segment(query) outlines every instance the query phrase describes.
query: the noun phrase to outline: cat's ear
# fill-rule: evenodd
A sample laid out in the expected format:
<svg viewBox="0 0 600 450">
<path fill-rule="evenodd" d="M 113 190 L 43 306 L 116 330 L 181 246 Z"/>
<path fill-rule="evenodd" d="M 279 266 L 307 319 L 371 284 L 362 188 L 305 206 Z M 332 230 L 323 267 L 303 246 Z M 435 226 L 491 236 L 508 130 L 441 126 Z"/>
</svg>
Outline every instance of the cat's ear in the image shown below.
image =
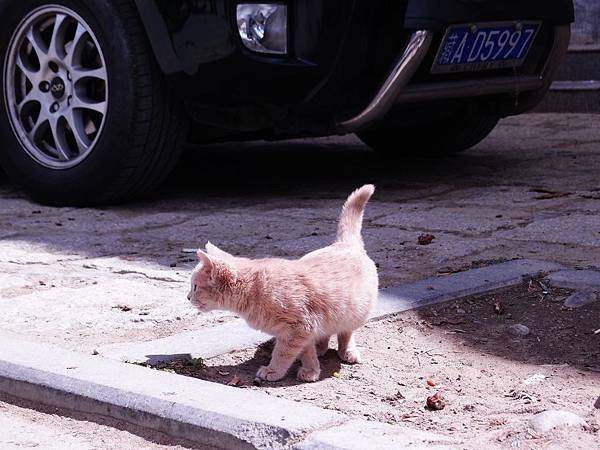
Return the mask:
<svg viewBox="0 0 600 450">
<path fill-rule="evenodd" d="M 214 263 L 210 256 L 206 253 L 200 249 L 197 251 L 197 255 L 199 260 L 202 264 L 202 270 L 211 273 L 214 268 Z"/>
<path fill-rule="evenodd" d="M 207 254 L 213 256 L 224 258 L 235 258 L 234 256 L 220 249 L 209 241 L 206 245 L 205 248 Z"/>
<path fill-rule="evenodd" d="M 198 250 L 197 254 L 202 264 L 202 271 L 209 274 L 209 278 L 215 284 L 223 286 L 231 286 L 237 281 L 237 272 L 234 267 L 233 267 L 225 261 L 210 255 L 201 250 Z"/>
</svg>

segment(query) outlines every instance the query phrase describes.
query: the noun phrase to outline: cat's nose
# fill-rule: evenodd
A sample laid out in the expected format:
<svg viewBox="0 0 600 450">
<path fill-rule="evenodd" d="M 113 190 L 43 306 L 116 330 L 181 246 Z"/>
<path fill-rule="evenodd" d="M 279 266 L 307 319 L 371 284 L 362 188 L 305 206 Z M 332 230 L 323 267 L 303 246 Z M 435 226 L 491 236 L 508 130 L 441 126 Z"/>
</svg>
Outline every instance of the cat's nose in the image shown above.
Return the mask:
<svg viewBox="0 0 600 450">
<path fill-rule="evenodd" d="M 187 297 L 188 300 L 191 300 L 191 294 L 188 294 Z"/>
</svg>

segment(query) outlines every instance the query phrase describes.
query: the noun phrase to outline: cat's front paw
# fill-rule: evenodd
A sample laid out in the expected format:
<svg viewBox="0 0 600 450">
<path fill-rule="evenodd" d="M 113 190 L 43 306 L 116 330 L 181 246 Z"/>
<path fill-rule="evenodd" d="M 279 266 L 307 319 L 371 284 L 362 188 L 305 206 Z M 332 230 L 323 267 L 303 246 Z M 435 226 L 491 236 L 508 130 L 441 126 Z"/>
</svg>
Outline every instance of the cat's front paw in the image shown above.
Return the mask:
<svg viewBox="0 0 600 450">
<path fill-rule="evenodd" d="M 320 374 L 320 369 L 311 369 L 303 367 L 300 367 L 297 373 L 297 376 L 298 380 L 308 382 L 313 382 L 318 381 Z"/>
<path fill-rule="evenodd" d="M 268 381 L 277 381 L 281 379 L 285 376 L 285 372 L 283 373 L 275 370 L 268 366 L 261 366 L 257 372 L 256 376 L 261 379 Z"/>
<path fill-rule="evenodd" d="M 338 354 L 341 360 L 349 364 L 358 364 L 362 362 L 361 357 L 359 351 L 356 349 L 347 349 L 346 351 L 342 352 L 338 352 Z"/>
</svg>

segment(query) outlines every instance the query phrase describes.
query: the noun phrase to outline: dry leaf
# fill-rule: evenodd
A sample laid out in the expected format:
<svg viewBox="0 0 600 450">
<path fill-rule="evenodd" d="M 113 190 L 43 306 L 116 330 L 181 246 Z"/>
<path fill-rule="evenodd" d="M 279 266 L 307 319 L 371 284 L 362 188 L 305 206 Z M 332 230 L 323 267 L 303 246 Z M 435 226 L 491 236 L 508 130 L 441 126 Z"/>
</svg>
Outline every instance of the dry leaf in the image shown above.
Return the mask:
<svg viewBox="0 0 600 450">
<path fill-rule="evenodd" d="M 418 237 L 418 241 L 419 245 L 430 245 L 435 238 L 435 236 L 431 234 L 423 234 Z"/>
<path fill-rule="evenodd" d="M 403 414 L 400 419 L 401 421 L 408 422 L 415 422 L 418 417 L 417 415 L 411 414 Z"/>
</svg>

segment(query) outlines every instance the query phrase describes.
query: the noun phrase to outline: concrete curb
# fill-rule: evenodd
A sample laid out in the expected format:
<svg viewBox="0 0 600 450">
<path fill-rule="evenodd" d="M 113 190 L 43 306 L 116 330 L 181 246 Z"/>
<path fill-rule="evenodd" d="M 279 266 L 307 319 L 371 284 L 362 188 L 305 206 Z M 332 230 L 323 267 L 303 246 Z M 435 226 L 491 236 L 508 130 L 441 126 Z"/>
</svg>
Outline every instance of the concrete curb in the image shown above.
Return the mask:
<svg viewBox="0 0 600 450">
<path fill-rule="evenodd" d="M 446 438 L 397 426 L 358 423 L 341 414 L 268 395 L 264 393 L 225 386 L 196 379 L 149 369 L 96 356 L 83 355 L 42 344 L 36 344 L 0 337 L 0 391 L 15 397 L 51 406 L 89 414 L 107 416 L 146 428 L 155 430 L 205 446 L 227 449 L 279 449 L 298 448 L 359 449 L 349 430 L 366 442 L 373 443 L 373 448 L 423 448 L 431 443 L 440 446 L 452 442 Z"/>
<path fill-rule="evenodd" d="M 594 290 L 600 290 L 600 271 L 586 270 L 563 270 L 550 274 L 548 277 L 552 285 L 571 289 Z"/>
<path fill-rule="evenodd" d="M 531 260 L 515 260 L 491 266 L 462 272 L 443 277 L 435 277 L 387 289 L 381 291 L 377 307 L 371 316 L 372 319 L 417 308 L 517 284 L 521 281 L 522 277 L 542 272 L 547 273 L 563 269 L 560 265 L 550 262 Z M 134 361 L 154 363 L 184 358 L 208 358 L 233 351 L 253 347 L 271 337 L 267 335 L 251 329 L 242 320 L 156 340 L 131 344 L 119 344 L 100 348 L 99 352 L 104 356 L 123 361 Z"/>
<path fill-rule="evenodd" d="M 490 266 L 457 273 L 442 277 L 431 278 L 404 285 L 383 290 L 380 295 L 378 305 L 371 318 L 378 318 L 386 315 L 405 311 L 435 304 L 518 284 L 522 281 L 523 277 L 536 275 L 540 273 L 549 273 L 560 270 L 563 266 L 550 262 L 524 259 L 510 261 Z"/>
</svg>

